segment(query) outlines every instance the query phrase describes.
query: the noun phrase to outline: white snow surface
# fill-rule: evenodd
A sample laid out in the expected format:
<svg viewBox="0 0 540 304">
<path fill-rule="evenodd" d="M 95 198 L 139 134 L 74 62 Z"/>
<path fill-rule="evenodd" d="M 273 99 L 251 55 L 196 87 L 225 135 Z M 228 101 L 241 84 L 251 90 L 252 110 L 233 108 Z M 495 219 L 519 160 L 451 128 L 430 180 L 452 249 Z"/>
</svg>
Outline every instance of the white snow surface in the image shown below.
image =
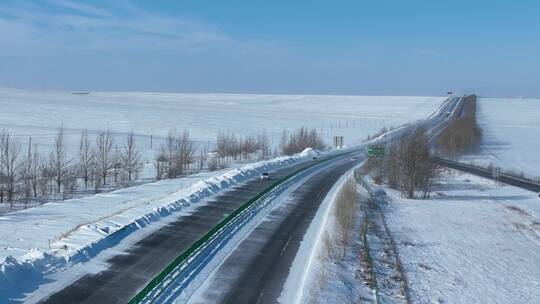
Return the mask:
<svg viewBox="0 0 540 304">
<path fill-rule="evenodd" d="M 33 208 L 2 215 L 0 219 L 0 301 L 8 293 L 13 293 L 18 283 L 34 279 L 41 280 L 43 275 L 91 258 L 104 249 L 114 246 L 118 240 L 107 238 L 116 232 L 127 235 L 136 230 L 184 208 L 192 203 L 196 203 L 220 190 L 239 183 L 264 171 L 271 171 L 312 157 L 316 152 L 307 148 L 304 152 L 290 157 L 281 157 L 271 160 L 245 165 L 239 168 L 199 174 L 179 179 L 166 180 L 97 195 L 46 204 Z M 37 276 L 30 276 L 28 270 L 33 271 Z"/>
<path fill-rule="evenodd" d="M 127 132 L 134 131 L 138 145 L 142 150 L 145 161 L 151 160 L 157 152 L 168 130 L 172 128 L 183 129 L 188 127 L 192 139 L 205 146 L 214 142 L 218 132 L 233 132 L 239 135 L 253 135 L 263 132 L 269 135 L 273 145 L 277 147 L 283 130 L 296 128 L 303 126 L 316 128 L 323 133 L 327 143 L 331 144 L 334 135 L 342 135 L 347 145 L 359 142 L 384 127 L 397 126 L 429 116 L 443 101 L 445 97 L 413 97 L 302 95 L 209 94 L 148 93 L 140 92 L 91 92 L 87 95 L 76 95 L 69 92 L 0 88 L 0 108 L 3 114 L 0 127 L 9 131 L 25 144 L 32 135 L 32 142 L 38 144 L 41 151 L 49 149 L 59 126 L 63 124 L 66 134 L 67 153 L 75 153 L 78 148 L 80 133 L 86 128 L 92 137 L 97 129 L 110 129 L 116 136 L 116 141 L 121 145 Z"/>
<path fill-rule="evenodd" d="M 540 303 L 540 200 L 535 193 L 508 186 L 496 185 L 491 181 L 465 174 L 461 174 L 446 179 L 430 200 L 414 200 L 402 199 L 396 191 L 388 190 L 391 200 L 385 212 L 389 228 L 395 240 L 408 281 L 412 303 Z"/>
<path fill-rule="evenodd" d="M 482 145 L 482 152 L 480 157 L 472 157 L 473 161 L 482 164 L 492 163 L 507 170 L 518 170 L 533 176 L 540 176 L 540 140 L 537 138 L 540 133 L 540 99 L 512 98 L 479 98 L 478 109 L 478 121 L 484 133 L 484 137 Z"/>
</svg>

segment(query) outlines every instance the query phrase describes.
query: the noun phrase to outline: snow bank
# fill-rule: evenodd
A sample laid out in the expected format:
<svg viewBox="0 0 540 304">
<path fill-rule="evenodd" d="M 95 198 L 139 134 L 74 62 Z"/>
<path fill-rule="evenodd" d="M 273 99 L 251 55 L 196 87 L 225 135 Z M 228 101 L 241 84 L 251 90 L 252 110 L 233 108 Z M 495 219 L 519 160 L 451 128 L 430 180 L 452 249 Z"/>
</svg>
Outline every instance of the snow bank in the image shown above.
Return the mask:
<svg viewBox="0 0 540 304">
<path fill-rule="evenodd" d="M 258 162 L 234 169 L 200 174 L 174 180 L 168 180 L 96 195 L 59 202 L 45 204 L 39 207 L 6 214 L 0 218 L 0 285 L 0 300 L 15 297 L 20 297 L 22 293 L 30 291 L 45 281 L 44 276 L 77 263 L 88 260 L 104 249 L 112 247 L 132 232 L 173 213 L 181 210 L 186 206 L 200 201 L 216 192 L 244 181 L 265 171 L 275 170 L 303 160 L 309 159 L 318 152 L 308 149 L 301 153 L 291 157 L 281 157 L 268 161 Z"/>
<path fill-rule="evenodd" d="M 330 215 L 339 190 L 347 180 L 361 164 L 352 169 L 342 176 L 332 187 L 323 201 L 304 236 L 291 267 L 281 295 L 278 301 L 281 303 L 304 303 L 307 297 L 305 294 L 311 288 L 316 285 L 317 275 L 321 273 L 317 268 L 325 267 L 320 259 L 318 254 L 322 251 L 323 243 L 323 233 L 329 230 L 333 230 L 333 220 Z"/>
<path fill-rule="evenodd" d="M 470 175 L 463 174 L 449 178 L 435 188 L 432 199 L 426 200 L 410 200 L 400 198 L 399 192 L 388 190 L 391 199 L 385 212 L 388 225 L 395 240 L 409 284 L 409 292 L 412 302 L 417 303 L 435 302 L 440 303 L 540 303 L 540 206 L 540 202 L 536 194 L 510 186 L 495 185 L 493 182 Z"/>
</svg>

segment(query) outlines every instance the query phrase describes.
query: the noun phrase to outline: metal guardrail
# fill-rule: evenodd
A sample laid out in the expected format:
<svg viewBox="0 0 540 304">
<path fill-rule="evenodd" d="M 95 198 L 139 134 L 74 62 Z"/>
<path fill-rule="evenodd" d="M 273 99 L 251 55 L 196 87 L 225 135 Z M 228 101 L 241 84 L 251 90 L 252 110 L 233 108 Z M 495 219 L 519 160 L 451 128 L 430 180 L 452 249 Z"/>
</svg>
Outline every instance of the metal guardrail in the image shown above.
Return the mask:
<svg viewBox="0 0 540 304">
<path fill-rule="evenodd" d="M 128 302 L 130 304 L 137 304 L 142 302 L 154 289 L 156 287 L 163 282 L 165 278 L 169 275 L 179 266 L 190 259 L 194 255 L 205 247 L 210 240 L 228 225 L 236 220 L 241 214 L 255 203 L 283 184 L 289 181 L 297 175 L 307 170 L 328 162 L 331 160 L 348 155 L 359 151 L 350 151 L 332 156 L 315 163 L 299 169 L 273 183 L 273 184 L 242 205 L 226 217 L 187 249 L 179 255 Z"/>
<path fill-rule="evenodd" d="M 432 160 L 438 164 L 449 168 L 476 175 L 482 177 L 498 181 L 507 184 L 531 191 L 540 192 L 540 184 L 518 177 L 512 176 L 508 174 L 503 173 L 497 174 L 496 177 L 491 169 L 485 168 L 463 163 L 442 158 L 438 157 L 432 157 Z"/>
</svg>

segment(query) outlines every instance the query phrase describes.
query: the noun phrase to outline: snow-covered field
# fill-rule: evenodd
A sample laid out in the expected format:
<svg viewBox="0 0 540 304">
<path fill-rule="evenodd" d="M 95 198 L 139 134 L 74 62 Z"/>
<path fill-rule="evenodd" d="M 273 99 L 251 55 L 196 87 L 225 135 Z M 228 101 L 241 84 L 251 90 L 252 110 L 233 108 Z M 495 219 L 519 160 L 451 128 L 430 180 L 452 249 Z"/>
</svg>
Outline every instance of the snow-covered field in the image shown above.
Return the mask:
<svg viewBox="0 0 540 304">
<path fill-rule="evenodd" d="M 505 169 L 522 171 L 529 175 L 540 176 L 540 141 L 538 137 L 540 133 L 540 99 L 514 99 L 492 98 L 479 98 L 479 106 L 478 121 L 484 132 L 484 138 L 482 146 L 482 154 L 478 157 L 472 157 L 478 161 L 486 163 L 491 162 Z"/>
<path fill-rule="evenodd" d="M 87 129 L 91 134 L 98 129 L 111 129 L 116 135 L 117 141 L 124 140 L 124 134 L 130 131 L 137 133 L 137 140 L 146 160 L 152 160 L 168 130 L 172 128 L 189 129 L 191 137 L 205 147 L 214 142 L 218 132 L 233 132 L 239 135 L 254 135 L 263 131 L 268 134 L 274 146 L 278 145 L 283 130 L 304 126 L 313 127 L 323 132 L 327 144 L 332 144 L 333 135 L 343 135 L 345 144 L 357 143 L 384 127 L 395 126 L 427 117 L 442 103 L 444 97 L 396 97 L 362 96 L 295 95 L 202 94 L 151 93 L 135 92 L 91 92 L 87 95 L 80 95 L 59 91 L 38 91 L 23 89 L 0 88 L 1 128 L 8 130 L 23 143 L 27 143 L 29 136 L 44 150 L 48 149 L 59 126 L 63 124 L 66 130 L 66 140 L 69 151 L 76 152 L 81 131 Z"/>
<path fill-rule="evenodd" d="M 460 174 L 449 178 L 440 184 L 430 200 L 408 200 L 400 198 L 399 193 L 389 190 L 391 200 L 386 210 L 387 223 L 394 237 L 409 285 L 409 292 L 413 303 L 540 303 L 540 200 L 535 193 L 508 186 L 495 185 L 490 181 L 469 175 Z"/>
</svg>

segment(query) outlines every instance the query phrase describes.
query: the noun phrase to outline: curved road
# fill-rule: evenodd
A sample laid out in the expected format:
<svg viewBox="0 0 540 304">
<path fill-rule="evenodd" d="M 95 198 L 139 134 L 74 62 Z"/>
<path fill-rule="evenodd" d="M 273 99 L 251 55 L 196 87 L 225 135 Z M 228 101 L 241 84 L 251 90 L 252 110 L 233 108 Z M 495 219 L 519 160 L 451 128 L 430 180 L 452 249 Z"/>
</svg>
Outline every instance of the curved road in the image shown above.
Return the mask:
<svg viewBox="0 0 540 304">
<path fill-rule="evenodd" d="M 252 230 L 223 262 L 197 293 L 193 296 L 190 302 L 195 303 L 275 303 L 280 295 L 301 242 L 320 205 L 336 181 L 346 172 L 361 162 L 364 157 L 358 154 L 352 160 L 350 156 L 333 163 L 308 177 L 301 185 L 294 189 L 280 205 L 268 214 L 262 222 Z"/>
<path fill-rule="evenodd" d="M 275 303 L 280 294 L 301 241 L 319 206 L 330 189 L 343 174 L 361 161 L 364 157 L 360 149 L 353 162 L 350 156 L 337 158 L 324 164 L 324 168 L 311 175 L 289 195 L 289 199 L 279 205 L 243 240 L 223 262 L 206 283 L 207 288 L 201 288 L 190 301 L 198 303 Z M 42 303 L 125 303 L 130 299 L 173 260 L 220 221 L 225 213 L 230 213 L 274 182 L 254 178 L 217 195 L 197 208 L 188 216 L 180 216 L 174 221 L 142 239 L 125 252 L 122 252 L 108 260 L 108 269 L 97 274 L 88 274 L 43 300 Z M 452 117 L 448 114 L 460 104 L 460 98 L 451 98 L 444 102 L 439 111 L 427 120 L 394 131 L 388 136 L 381 137 L 380 141 L 388 141 L 400 136 L 412 128 L 423 126 L 429 129 L 435 128 Z M 305 162 L 272 173 L 272 177 L 279 178 L 313 163 Z"/>
<path fill-rule="evenodd" d="M 71 284 L 42 300 L 41 303 L 126 303 L 130 299 L 173 260 L 181 253 L 223 219 L 224 213 L 228 214 L 272 184 L 272 180 L 261 180 L 257 177 L 218 194 L 197 208 L 189 215 L 184 215 L 141 240 L 125 252 L 122 252 L 108 260 L 108 269 L 97 274 L 86 274 Z M 271 173 L 274 180 L 283 177 L 301 168 L 313 164 L 312 160 L 285 168 Z M 326 166 L 331 166 L 339 160 L 332 160 Z"/>
</svg>

